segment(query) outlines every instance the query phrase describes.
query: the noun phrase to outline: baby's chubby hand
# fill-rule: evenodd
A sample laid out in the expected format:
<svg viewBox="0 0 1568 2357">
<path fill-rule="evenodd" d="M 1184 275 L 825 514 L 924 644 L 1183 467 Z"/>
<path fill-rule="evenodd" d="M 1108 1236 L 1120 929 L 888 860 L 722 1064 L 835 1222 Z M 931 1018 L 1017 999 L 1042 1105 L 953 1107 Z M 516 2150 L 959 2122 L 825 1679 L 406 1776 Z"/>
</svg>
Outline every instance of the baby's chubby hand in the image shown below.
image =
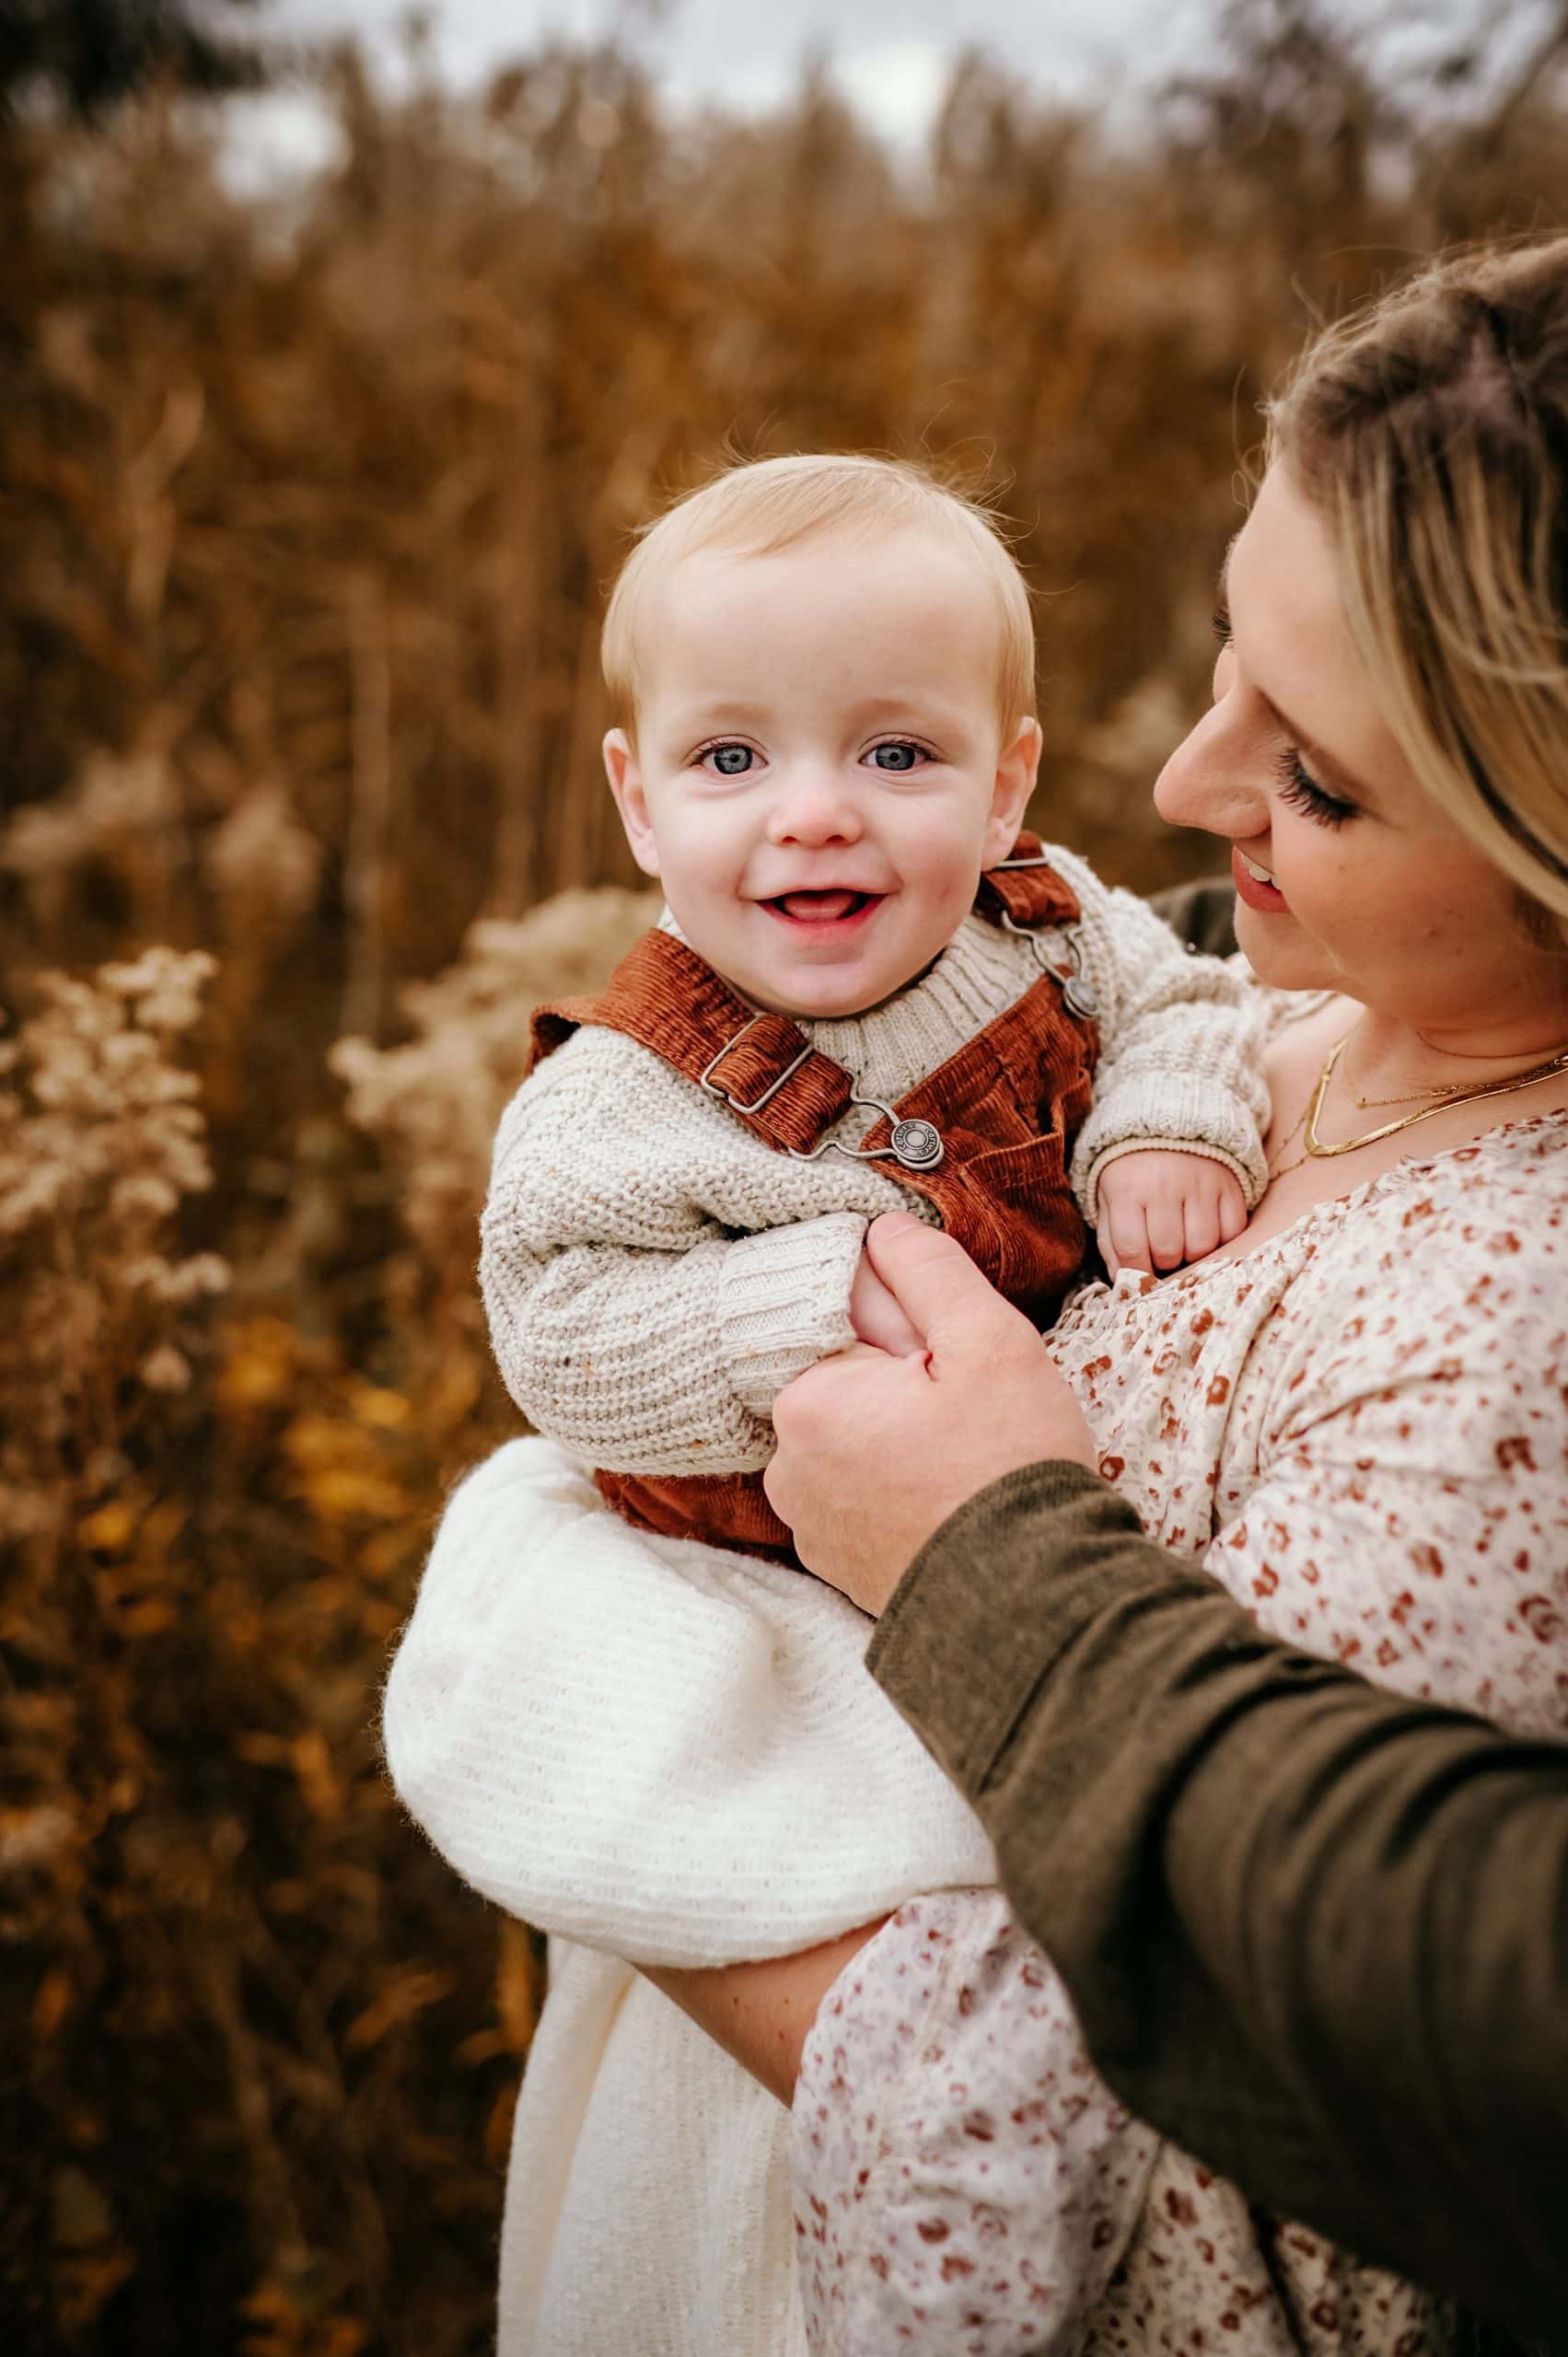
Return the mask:
<svg viewBox="0 0 1568 2357">
<path fill-rule="evenodd" d="M 894 1294 L 877 1274 L 864 1247 L 853 1283 L 849 1308 L 856 1337 L 862 1342 L 900 1357 L 923 1356 L 927 1347 Z"/>
<path fill-rule="evenodd" d="M 1248 1223 L 1246 1202 L 1239 1180 L 1221 1162 L 1202 1155 L 1150 1147 L 1117 1155 L 1102 1171 L 1097 1188 L 1097 1229 L 1101 1254 L 1113 1277 L 1121 1267 L 1151 1271 L 1198 1260 L 1237 1236 Z"/>
</svg>

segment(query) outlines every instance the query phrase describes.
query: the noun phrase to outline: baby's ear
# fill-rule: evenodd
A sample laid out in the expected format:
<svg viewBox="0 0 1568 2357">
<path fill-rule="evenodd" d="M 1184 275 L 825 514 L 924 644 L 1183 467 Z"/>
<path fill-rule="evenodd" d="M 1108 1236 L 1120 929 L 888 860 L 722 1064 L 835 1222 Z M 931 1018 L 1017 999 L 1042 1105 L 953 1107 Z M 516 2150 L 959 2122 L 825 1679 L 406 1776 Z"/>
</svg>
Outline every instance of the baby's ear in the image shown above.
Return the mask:
<svg viewBox="0 0 1568 2357">
<path fill-rule="evenodd" d="M 650 819 L 642 772 L 627 732 L 614 727 L 603 738 L 602 752 L 607 776 L 634 859 L 643 872 L 656 878 L 659 874 L 658 855 Z"/>
<path fill-rule="evenodd" d="M 1021 718 L 1011 739 L 1005 743 L 998 761 L 990 817 L 985 833 L 982 864 L 988 867 L 1007 857 L 1016 840 L 1035 785 L 1042 744 L 1042 735 L 1039 723 L 1031 717 Z"/>
</svg>

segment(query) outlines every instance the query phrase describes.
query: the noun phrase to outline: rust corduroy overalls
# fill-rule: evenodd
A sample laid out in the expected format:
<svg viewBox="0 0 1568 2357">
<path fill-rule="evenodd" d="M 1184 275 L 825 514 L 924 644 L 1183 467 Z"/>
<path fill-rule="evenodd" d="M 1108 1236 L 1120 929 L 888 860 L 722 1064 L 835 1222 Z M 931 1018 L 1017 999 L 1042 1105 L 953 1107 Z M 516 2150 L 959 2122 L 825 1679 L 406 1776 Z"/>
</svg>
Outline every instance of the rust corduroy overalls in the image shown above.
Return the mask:
<svg viewBox="0 0 1568 2357">
<path fill-rule="evenodd" d="M 924 1195 L 988 1279 L 1040 1325 L 1049 1321 L 1080 1267 L 1086 1244 L 1085 1223 L 1065 1180 L 1065 1164 L 1088 1105 L 1098 1041 L 1092 995 L 1074 972 L 1044 965 L 1030 990 L 873 1124 L 856 1153 L 889 1162 L 900 1183 Z M 533 1015 L 529 1070 L 585 1022 L 625 1033 L 716 1098 L 775 1150 L 812 1157 L 856 1097 L 853 1075 L 813 1048 L 786 1016 L 751 1011 L 694 950 L 661 931 L 642 936 L 598 996 L 540 1006 Z M 599 1470 L 594 1478 L 605 1498 L 633 1525 L 793 1562 L 789 1533 L 766 1501 L 760 1471 L 718 1477 L 650 1477 Z M 1072 888 L 1044 861 L 1036 838 L 1020 835 L 1009 861 L 981 876 L 975 911 L 1015 931 L 1073 923 L 1080 913 Z"/>
</svg>

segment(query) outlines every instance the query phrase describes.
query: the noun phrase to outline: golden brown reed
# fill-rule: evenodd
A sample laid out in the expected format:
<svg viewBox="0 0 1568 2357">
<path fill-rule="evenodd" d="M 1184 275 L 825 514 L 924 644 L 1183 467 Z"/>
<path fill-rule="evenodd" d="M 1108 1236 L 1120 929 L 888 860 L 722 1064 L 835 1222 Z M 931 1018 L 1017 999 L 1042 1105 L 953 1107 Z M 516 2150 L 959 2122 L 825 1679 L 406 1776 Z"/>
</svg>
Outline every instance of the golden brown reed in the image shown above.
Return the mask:
<svg viewBox="0 0 1568 2357">
<path fill-rule="evenodd" d="M 1380 87 L 1306 0 L 1232 10 L 1222 63 L 1130 142 L 1039 103 L 977 58 L 957 67 L 923 173 L 889 162 L 819 79 L 768 122 L 673 122 L 625 55 L 546 51 L 462 105 L 428 81 L 399 107 L 376 97 L 351 55 L 334 67 L 343 168 L 285 209 L 226 196 L 199 122 L 152 103 L 94 134 L 15 123 L 0 138 L 0 456 L 6 493 L 0 697 L 8 729 L 0 843 L 0 2000 L 29 2029 L 0 2080 L 0 2312 L 17 2351 L 215 2349 L 292 2357 L 482 2350 L 505 2132 L 539 1993 L 536 1943 L 485 1914 L 397 1817 L 375 1754 L 374 1692 L 445 1484 L 515 1422 L 491 1376 L 473 1291 L 474 1217 L 493 1120 L 520 1065 L 533 1001 L 595 982 L 647 915 L 624 853 L 598 773 L 599 599 L 633 523 L 728 448 L 919 451 L 1001 498 L 1038 590 L 1047 762 L 1036 819 L 1144 888 L 1193 870 L 1204 853 L 1158 838 L 1145 803 L 1153 770 L 1206 691 L 1209 592 L 1260 395 L 1306 327 L 1443 239 L 1568 216 L 1568 140 L 1544 45 L 1502 90 L 1460 69 L 1428 105 Z"/>
</svg>

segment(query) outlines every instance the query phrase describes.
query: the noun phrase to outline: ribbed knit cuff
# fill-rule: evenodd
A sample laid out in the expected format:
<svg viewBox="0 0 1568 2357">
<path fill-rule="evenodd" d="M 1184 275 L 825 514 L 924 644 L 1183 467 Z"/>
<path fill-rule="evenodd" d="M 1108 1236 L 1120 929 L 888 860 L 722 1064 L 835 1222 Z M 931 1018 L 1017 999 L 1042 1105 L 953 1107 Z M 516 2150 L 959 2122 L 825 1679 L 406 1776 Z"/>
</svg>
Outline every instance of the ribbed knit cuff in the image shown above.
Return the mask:
<svg viewBox="0 0 1568 2357">
<path fill-rule="evenodd" d="M 737 1396 L 753 1414 L 769 1417 L 776 1394 L 795 1376 L 855 1340 L 849 1311 L 851 1291 L 867 1225 L 863 1215 L 846 1213 L 828 1214 L 738 1239 L 728 1248 L 719 1279 L 718 1346 Z"/>
<path fill-rule="evenodd" d="M 1075 1195 L 1091 1226 L 1098 1227 L 1099 1216 L 1098 1203 L 1098 1188 L 1105 1170 L 1116 1160 L 1134 1153 L 1154 1151 L 1185 1154 L 1217 1162 L 1238 1180 L 1249 1209 L 1255 1204 L 1260 1190 L 1254 1183 L 1249 1165 L 1219 1147 L 1190 1140 L 1134 1138 L 1101 1150 L 1081 1174 L 1074 1167 L 1071 1180 Z"/>
<path fill-rule="evenodd" d="M 1268 1179 L 1259 1120 L 1252 1118 L 1243 1098 L 1214 1079 L 1187 1079 L 1162 1074 L 1135 1087 L 1110 1091 L 1090 1112 L 1078 1137 L 1069 1175 L 1074 1192 L 1086 1217 L 1092 1219 L 1099 1173 L 1110 1157 L 1139 1149 L 1196 1152 L 1221 1161 L 1237 1176 L 1249 1208 L 1257 1202 Z"/>
</svg>

